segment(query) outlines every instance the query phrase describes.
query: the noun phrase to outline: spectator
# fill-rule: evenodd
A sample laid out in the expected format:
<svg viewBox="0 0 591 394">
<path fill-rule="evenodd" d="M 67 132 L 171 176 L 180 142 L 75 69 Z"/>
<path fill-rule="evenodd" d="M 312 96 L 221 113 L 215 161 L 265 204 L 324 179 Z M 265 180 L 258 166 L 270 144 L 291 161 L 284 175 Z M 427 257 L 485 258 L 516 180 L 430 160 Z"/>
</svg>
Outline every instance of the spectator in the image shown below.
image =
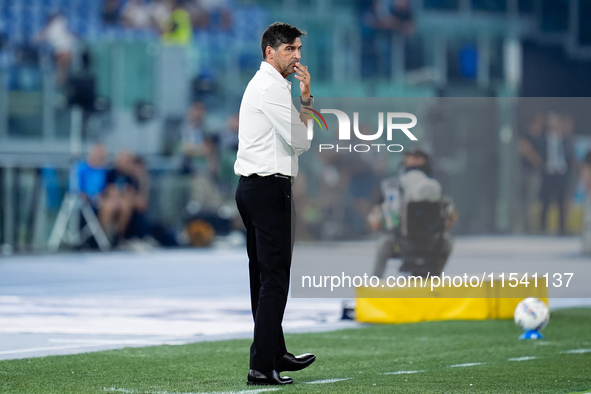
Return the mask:
<svg viewBox="0 0 591 394">
<path fill-rule="evenodd" d="M 414 24 L 412 11 L 409 0 L 394 0 L 389 9 L 384 9 L 380 1 L 378 0 L 369 1 L 365 0 L 357 0 L 357 10 L 359 17 L 361 40 L 361 57 L 362 59 L 361 70 L 362 77 L 388 76 L 390 74 L 392 46 L 392 32 L 396 32 L 405 37 L 410 36 L 414 31 Z"/>
<path fill-rule="evenodd" d="M 539 197 L 542 178 L 542 173 L 544 169 L 544 162 L 545 136 L 544 132 L 545 126 L 545 114 L 538 112 L 532 116 L 528 123 L 526 133 L 518 140 L 518 150 L 521 156 L 522 178 L 523 178 L 522 189 L 522 204 L 523 202 L 522 217 L 523 222 L 531 232 L 533 230 L 530 224 L 530 213 L 532 205 Z"/>
<path fill-rule="evenodd" d="M 545 141 L 545 159 L 541 190 L 542 209 L 541 216 L 541 231 L 545 232 L 547 223 L 546 223 L 548 208 L 552 202 L 556 202 L 558 206 L 559 217 L 558 230 L 559 234 L 565 234 L 566 230 L 567 206 L 567 193 L 569 177 L 571 171 L 573 155 L 572 145 L 570 140 L 569 131 L 568 117 L 563 117 L 559 114 L 552 111 L 547 115 L 548 128 Z"/>
<path fill-rule="evenodd" d="M 90 149 L 86 161 L 79 163 L 77 167 L 77 179 L 78 185 L 72 185 L 71 188 L 77 188 L 84 198 L 89 201 L 95 210 L 98 211 L 100 204 L 100 198 L 102 193 L 106 186 L 106 182 L 107 170 L 106 166 L 107 160 L 107 150 L 105 146 L 101 144 L 95 144 Z"/>
<path fill-rule="evenodd" d="M 105 203 L 99 211 L 99 221 L 107 234 L 112 234 L 114 240 L 113 244 L 115 245 L 124 238 L 137 201 L 137 195 L 139 186 L 135 179 L 131 177 L 133 162 L 133 157 L 132 153 L 126 150 L 122 150 L 117 155 L 114 168 L 107 173 L 106 180 L 106 187 L 103 193 L 103 199 Z"/>
<path fill-rule="evenodd" d="M 357 0 L 357 13 L 360 17 L 359 22 L 361 42 L 361 73 L 362 77 L 373 77 L 378 71 L 380 56 L 380 52 L 378 40 L 378 30 L 381 25 L 379 6 L 379 1 L 375 0 L 365 1 L 367 0 Z"/>
<path fill-rule="evenodd" d="M 154 23 L 151 12 L 149 6 L 145 2 L 145 0 L 129 0 L 129 1 L 123 10 L 121 17 L 123 23 L 126 27 L 134 29 L 148 29 L 153 27 Z"/>
<path fill-rule="evenodd" d="M 207 15 L 208 27 L 211 28 L 218 28 L 224 31 L 228 31 L 232 29 L 233 25 L 233 17 L 230 9 L 227 0 L 194 0 L 192 3 L 197 5 L 198 8 Z"/>
<path fill-rule="evenodd" d="M 183 168 L 185 173 L 207 173 L 213 176 L 217 171 L 217 157 L 214 142 L 210 135 L 206 130 L 206 121 L 207 111 L 203 102 L 195 102 L 190 107 L 187 114 L 185 123 L 182 128 L 182 142 L 181 151 L 184 156 L 183 163 Z"/>
<path fill-rule="evenodd" d="M 228 118 L 226 126 L 226 129 L 219 134 L 219 147 L 222 152 L 237 152 L 238 148 L 238 132 L 239 118 L 237 112 Z"/>
<path fill-rule="evenodd" d="M 169 0 L 156 0 L 151 3 L 150 9 L 150 13 L 152 17 L 154 25 L 160 32 L 163 27 L 169 21 L 172 11 L 171 5 Z"/>
<path fill-rule="evenodd" d="M 581 178 L 585 191 L 585 202 L 583 206 L 583 228 L 581 232 L 583 239 L 583 253 L 587 255 L 591 254 L 591 150 L 586 154 L 581 167 Z"/>
<path fill-rule="evenodd" d="M 119 24 L 120 20 L 120 11 L 121 7 L 120 0 L 105 0 L 103 4 L 102 17 L 102 22 L 106 25 L 115 25 Z"/>
<path fill-rule="evenodd" d="M 574 137 L 575 124 L 573 116 L 569 113 L 565 113 L 562 118 L 563 134 L 568 156 L 567 160 L 568 160 L 569 173 L 567 176 L 567 189 L 565 197 L 564 207 L 565 213 L 565 218 L 568 228 L 568 222 L 571 210 L 571 205 L 573 201 L 573 196 L 577 181 L 575 174 L 579 175 L 580 165 L 575 154 L 575 146 Z"/>
<path fill-rule="evenodd" d="M 582 231 L 583 253 L 587 255 L 591 254 L 591 150 L 586 153 L 581 169 L 581 178 L 585 191 L 585 200 L 583 208 L 583 224 Z"/>
<path fill-rule="evenodd" d="M 71 66 L 74 49 L 76 43 L 76 39 L 73 33 L 69 31 L 67 19 L 60 13 L 52 13 L 43 29 L 35 36 L 35 42 L 48 44 L 52 49 L 57 70 L 56 75 L 56 81 L 59 86 L 63 86 L 69 74 Z"/>
<path fill-rule="evenodd" d="M 99 219 L 99 223 L 104 231 L 111 224 L 104 221 L 100 221 L 101 214 L 104 212 L 112 212 L 116 211 L 115 202 L 113 199 L 104 199 L 104 193 L 107 183 L 107 150 L 105 146 L 101 144 L 95 144 L 89 150 L 86 161 L 79 162 L 75 168 L 77 177 L 75 183 L 71 183 L 70 187 L 73 192 L 79 192 L 81 198 L 90 205 L 91 209 Z M 88 246 L 93 248 L 97 248 L 98 244 L 91 237 Z M 80 220 L 87 221 L 86 216 Z"/>
<path fill-rule="evenodd" d="M 129 223 L 125 231 L 125 239 L 137 238 L 141 239 L 151 234 L 150 231 L 147 215 L 149 204 L 150 181 L 148 172 L 144 162 L 141 158 L 133 157 L 131 160 L 130 169 L 128 174 L 137 186 L 137 189 L 134 189 L 132 213 Z"/>
<path fill-rule="evenodd" d="M 404 36 L 410 36 L 414 31 L 414 24 L 412 10 L 409 0 L 394 0 L 390 9 L 390 13 L 384 23 L 386 27 L 399 33 Z"/>
<path fill-rule="evenodd" d="M 162 33 L 162 40 L 164 44 L 186 46 L 190 44 L 192 40 L 192 32 L 191 17 L 187 11 L 178 0 L 168 0 L 167 4 L 170 11 L 170 17 L 164 24 L 160 26 Z"/>
<path fill-rule="evenodd" d="M 239 118 L 237 113 L 230 116 L 226 123 L 226 128 L 217 135 L 218 155 L 218 163 L 219 168 L 218 173 L 218 181 L 221 191 L 226 195 L 230 195 L 234 193 L 238 179 L 234 172 L 234 165 L 238 148 L 238 130 Z"/>
<path fill-rule="evenodd" d="M 151 185 L 149 174 L 145 163 L 143 159 L 137 156 L 132 158 L 129 175 L 134 180 L 137 185 L 137 192 L 135 196 L 134 209 L 139 212 L 146 213 L 149 206 L 150 185 Z"/>
<path fill-rule="evenodd" d="M 199 29 L 204 30 L 208 28 L 210 23 L 210 16 L 208 10 L 203 7 L 200 1 L 196 0 L 186 3 L 186 9 L 190 16 L 191 22 L 194 27 Z"/>
<path fill-rule="evenodd" d="M 144 160 L 138 157 L 133 157 L 130 168 L 129 175 L 134 181 L 137 186 L 134 194 L 133 211 L 129 223 L 125 232 L 124 238 L 127 240 L 135 238 L 145 240 L 147 236 L 155 239 L 160 245 L 169 247 L 178 246 L 175 236 L 171 231 L 161 224 L 151 222 L 148 217 L 149 205 L 150 181 L 149 174 L 145 164 Z"/>
<path fill-rule="evenodd" d="M 588 198 L 591 198 L 591 150 L 586 153 L 583 161 L 581 169 L 581 177 L 586 194 Z"/>
<path fill-rule="evenodd" d="M 182 172 L 188 174 L 192 175 L 191 199 L 202 206 L 204 205 L 210 208 L 217 208 L 221 202 L 221 197 L 218 189 L 216 185 L 219 166 L 219 162 L 215 142 L 209 133 L 205 130 L 207 110 L 202 102 L 194 102 L 188 110 L 185 123 L 182 129 L 182 141 L 181 150 L 183 157 Z"/>
</svg>

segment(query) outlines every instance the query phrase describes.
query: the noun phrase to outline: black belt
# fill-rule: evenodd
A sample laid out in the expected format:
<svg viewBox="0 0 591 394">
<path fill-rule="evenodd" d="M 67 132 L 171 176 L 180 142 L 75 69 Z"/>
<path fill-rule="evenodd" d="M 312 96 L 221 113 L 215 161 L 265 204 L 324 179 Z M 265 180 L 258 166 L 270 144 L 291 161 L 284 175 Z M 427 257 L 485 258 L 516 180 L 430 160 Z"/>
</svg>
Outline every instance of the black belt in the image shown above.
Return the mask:
<svg viewBox="0 0 591 394">
<path fill-rule="evenodd" d="M 249 175 L 248 177 L 244 177 L 247 178 L 260 178 L 273 177 L 280 178 L 288 180 L 293 184 L 294 180 L 294 177 L 288 176 L 283 174 L 275 173 L 277 174 L 272 174 L 268 176 L 263 176 L 256 174 Z"/>
</svg>

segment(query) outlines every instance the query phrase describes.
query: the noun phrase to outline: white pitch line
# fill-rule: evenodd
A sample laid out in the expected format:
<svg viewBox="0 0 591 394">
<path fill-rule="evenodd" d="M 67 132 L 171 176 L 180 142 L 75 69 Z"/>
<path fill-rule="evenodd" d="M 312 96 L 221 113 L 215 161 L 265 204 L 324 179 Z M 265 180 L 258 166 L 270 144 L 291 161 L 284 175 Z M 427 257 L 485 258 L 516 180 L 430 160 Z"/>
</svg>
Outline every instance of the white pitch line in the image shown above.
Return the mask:
<svg viewBox="0 0 591 394">
<path fill-rule="evenodd" d="M 311 384 L 321 384 L 332 383 L 336 382 L 349 380 L 353 378 L 333 378 L 331 379 L 327 379 L 312 381 L 306 382 L 304 383 Z"/>
<path fill-rule="evenodd" d="M 381 374 L 386 375 L 393 375 L 410 374 L 424 372 L 426 371 L 422 370 L 418 370 L 414 371 L 410 370 L 412 371 L 404 371 L 386 372 Z"/>
<path fill-rule="evenodd" d="M 153 393 L 156 394 L 252 394 L 275 391 L 280 390 L 280 388 L 260 388 L 262 389 L 246 390 L 237 391 L 225 392 L 218 392 L 196 393 L 165 393 L 159 392 Z"/>
<path fill-rule="evenodd" d="M 152 340 L 110 340 L 90 339 L 86 340 L 86 339 L 75 340 L 63 339 L 49 339 L 49 342 L 54 343 L 63 343 L 82 344 L 86 344 L 90 346 L 90 344 L 95 344 L 96 346 L 107 345 L 132 344 L 151 344 L 155 342 Z"/>
<path fill-rule="evenodd" d="M 533 360 L 538 358 L 534 356 L 533 356 L 525 356 L 521 357 L 510 358 L 506 361 L 520 361 Z"/>
<path fill-rule="evenodd" d="M 560 353 L 567 354 L 580 354 L 587 353 L 591 352 L 591 349 L 572 349 L 574 350 L 563 351 Z"/>
<path fill-rule="evenodd" d="M 153 394 L 253 394 L 274 391 L 281 390 L 278 388 L 260 388 L 262 389 L 246 390 L 226 392 L 210 392 L 206 393 L 188 392 L 175 392 L 161 391 L 147 392 Z M 139 391 L 126 389 L 122 388 L 104 388 L 104 391 L 111 392 L 117 392 L 127 394 L 132 394 L 139 393 Z M 145 390 L 140 392 L 145 393 Z"/>
<path fill-rule="evenodd" d="M 274 391 L 281 390 L 278 388 L 263 388 L 261 389 L 250 390 L 246 390 L 227 392 L 219 392 L 203 393 L 199 393 L 202 394 L 247 394 L 258 393 Z"/>
<path fill-rule="evenodd" d="M 107 345 L 128 344 L 141 344 L 143 345 L 158 344 L 175 339 L 170 339 L 162 338 L 164 339 L 144 340 L 119 340 L 121 341 L 113 340 L 109 341 L 95 340 L 80 340 L 80 344 L 67 345 L 61 346 L 54 346 L 30 348 L 10 350 L 0 351 L 0 355 L 7 354 L 15 354 L 32 352 L 54 350 L 61 350 L 82 348 L 91 347 L 102 347 Z M 66 343 L 70 342 L 79 342 L 76 340 L 68 340 L 50 339 L 50 342 Z M 94 343 L 88 343 L 90 342 L 96 342 Z"/>
<path fill-rule="evenodd" d="M 33 348 L 29 348 L 13 350 L 0 351 L 0 355 L 3 354 L 14 354 L 32 352 L 40 351 L 55 350 L 59 350 L 72 349 L 88 347 L 99 347 L 102 345 L 94 344 L 88 344 L 84 345 L 77 345 L 59 346 L 43 347 Z"/>
<path fill-rule="evenodd" d="M 476 366 L 484 364 L 485 363 L 466 363 L 462 364 L 457 364 L 451 365 L 448 367 L 463 367 Z"/>
<path fill-rule="evenodd" d="M 127 394 L 131 394 L 140 393 L 139 391 L 135 390 L 131 390 L 119 388 L 104 388 L 105 391 L 114 392 L 118 392 Z M 153 392 L 147 392 L 147 393 L 154 394 L 200 394 L 202 393 L 190 392 L 177 392 L 159 391 L 155 391 Z M 141 391 L 141 393 L 146 393 L 146 392 L 145 391 Z"/>
<path fill-rule="evenodd" d="M 158 343 L 166 341 L 175 341 L 186 340 L 191 337 L 163 337 L 161 338 L 131 339 L 112 340 L 100 339 L 77 339 L 57 338 L 53 338 L 49 339 L 49 342 L 56 343 L 80 343 L 89 345 L 93 343 L 99 345 L 106 345 L 129 344 L 151 344 Z"/>
</svg>

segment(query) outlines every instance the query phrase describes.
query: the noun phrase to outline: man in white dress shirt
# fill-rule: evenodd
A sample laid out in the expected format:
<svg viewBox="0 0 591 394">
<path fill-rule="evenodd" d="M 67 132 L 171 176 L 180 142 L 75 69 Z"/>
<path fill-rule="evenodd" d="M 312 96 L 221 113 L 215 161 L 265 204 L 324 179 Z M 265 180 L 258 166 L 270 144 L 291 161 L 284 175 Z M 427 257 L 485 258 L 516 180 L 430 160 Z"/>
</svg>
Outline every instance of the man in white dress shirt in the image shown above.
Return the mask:
<svg viewBox="0 0 591 394">
<path fill-rule="evenodd" d="M 234 169 L 236 174 L 241 176 L 236 193 L 237 206 L 247 231 L 247 251 L 249 259 L 249 267 L 252 311 L 255 324 L 253 342 L 250 352 L 250 369 L 247 380 L 248 385 L 278 385 L 294 383 L 291 378 L 279 376 L 279 372 L 300 370 L 310 365 L 316 358 L 311 354 L 296 356 L 287 352 L 282 329 L 282 320 L 287 301 L 294 236 L 295 212 L 290 186 L 298 171 L 298 156 L 310 148 L 306 125 L 310 116 L 303 111 L 299 114 L 292 103 L 291 84 L 286 78 L 292 73 L 300 83 L 302 107 L 312 107 L 313 101 L 310 91 L 311 76 L 306 67 L 300 64 L 302 43 L 299 37 L 306 34 L 292 25 L 276 22 L 267 28 L 261 39 L 261 47 L 264 61 L 244 92 L 239 115 L 239 145 Z"/>
</svg>

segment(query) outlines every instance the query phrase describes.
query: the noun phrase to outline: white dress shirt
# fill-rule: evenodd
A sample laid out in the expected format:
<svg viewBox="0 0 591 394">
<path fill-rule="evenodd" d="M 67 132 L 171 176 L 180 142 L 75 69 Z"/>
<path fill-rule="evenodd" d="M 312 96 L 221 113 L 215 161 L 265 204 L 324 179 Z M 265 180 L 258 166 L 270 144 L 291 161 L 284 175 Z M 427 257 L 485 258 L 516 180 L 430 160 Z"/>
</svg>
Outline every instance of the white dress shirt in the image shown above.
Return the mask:
<svg viewBox="0 0 591 394">
<path fill-rule="evenodd" d="M 275 174 L 281 174 L 295 177 L 298 172 L 298 156 L 310 148 L 310 141 L 307 137 L 307 128 L 300 119 L 299 114 L 292 103 L 291 90 L 291 83 L 286 79 L 270 64 L 263 61 L 259 70 L 248 84 L 241 103 L 239 115 L 239 145 L 234 170 L 237 175 L 249 176 L 253 174 L 264 176 Z"/>
</svg>

